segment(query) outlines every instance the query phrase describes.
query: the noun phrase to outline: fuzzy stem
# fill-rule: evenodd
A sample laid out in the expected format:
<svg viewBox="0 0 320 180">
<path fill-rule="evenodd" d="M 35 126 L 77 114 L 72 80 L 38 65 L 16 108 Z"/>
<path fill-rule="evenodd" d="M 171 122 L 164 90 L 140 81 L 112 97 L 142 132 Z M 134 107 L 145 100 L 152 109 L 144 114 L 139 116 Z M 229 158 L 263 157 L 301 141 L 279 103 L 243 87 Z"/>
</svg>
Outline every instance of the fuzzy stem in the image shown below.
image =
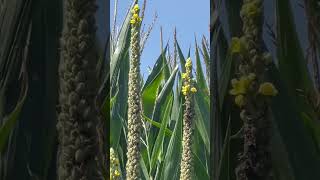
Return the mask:
<svg viewBox="0 0 320 180">
<path fill-rule="evenodd" d="M 193 132 L 192 125 L 193 114 L 194 114 L 193 110 L 192 101 L 193 93 L 196 93 L 197 91 L 195 87 L 193 87 L 193 80 L 191 79 L 192 73 L 192 62 L 190 58 L 188 58 L 185 65 L 186 69 L 186 73 L 183 73 L 182 77 L 184 80 L 184 85 L 182 88 L 183 95 L 185 96 L 185 106 L 183 120 L 183 131 L 182 152 L 182 156 L 180 166 L 181 164 L 181 169 L 180 180 L 191 180 L 192 178 L 193 169 L 192 162 L 192 136 Z"/>
<path fill-rule="evenodd" d="M 139 167 L 140 157 L 140 135 L 142 127 L 141 115 L 140 98 L 140 81 L 141 83 L 140 76 L 140 23 L 137 18 L 136 20 L 132 22 L 131 31 L 131 42 L 130 46 L 131 52 L 130 62 L 129 79 L 128 110 L 128 132 L 127 136 L 128 140 L 127 151 L 126 177 L 127 180 L 137 180 L 140 176 L 139 171 L 140 171 Z"/>
<path fill-rule="evenodd" d="M 270 154 L 270 134 L 271 122 L 268 116 L 268 108 L 267 97 L 257 94 L 259 84 L 263 84 L 265 81 L 266 72 L 265 63 L 261 53 L 262 33 L 263 11 L 262 0 L 244 0 L 241 12 L 241 17 L 243 21 L 243 34 L 242 38 L 245 40 L 247 51 L 243 54 L 242 59 L 239 67 L 240 75 L 243 78 L 248 77 L 253 74 L 256 76 L 250 83 L 247 88 L 247 92 L 243 95 L 245 98 L 245 105 L 238 103 L 241 107 L 241 112 L 240 116 L 243 121 L 243 152 L 241 153 L 239 158 L 240 162 L 235 171 L 237 180 L 272 180 Z"/>
<path fill-rule="evenodd" d="M 102 142 L 97 132 L 97 128 L 100 121 L 99 114 L 94 101 L 96 95 L 98 91 L 98 85 L 96 82 L 96 76 L 95 69 L 98 59 L 98 54 L 94 43 L 96 30 L 95 19 L 95 14 L 97 7 L 94 0 L 66 0 L 64 10 L 64 28 L 61 40 L 62 51 L 61 52 L 61 60 L 59 70 L 60 81 L 59 102 L 59 112 L 57 128 L 59 141 L 58 164 L 58 180 L 102 180 L 101 171 L 102 160 L 103 155 L 99 145 Z"/>
<path fill-rule="evenodd" d="M 183 119 L 183 146 L 181 164 L 181 171 L 180 180 L 191 180 L 192 178 L 192 149 L 191 151 L 192 145 L 192 122 L 193 112 L 190 95 L 186 95 L 188 96 L 185 96 L 185 107 Z"/>
</svg>

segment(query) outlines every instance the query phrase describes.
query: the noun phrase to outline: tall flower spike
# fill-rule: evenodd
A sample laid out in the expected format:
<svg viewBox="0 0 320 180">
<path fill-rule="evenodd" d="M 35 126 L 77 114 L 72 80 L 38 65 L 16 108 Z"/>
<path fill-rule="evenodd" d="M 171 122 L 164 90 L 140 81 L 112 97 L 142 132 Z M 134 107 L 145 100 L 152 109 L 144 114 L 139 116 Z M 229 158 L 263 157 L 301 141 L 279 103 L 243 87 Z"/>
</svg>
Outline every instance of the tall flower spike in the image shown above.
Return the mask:
<svg viewBox="0 0 320 180">
<path fill-rule="evenodd" d="M 117 157 L 115 152 L 113 148 L 110 148 L 110 180 L 119 180 L 121 175 L 119 169 L 120 169 L 119 164 L 119 159 Z"/>
<path fill-rule="evenodd" d="M 241 110 L 240 116 L 243 122 L 243 150 L 239 157 L 239 163 L 235 170 L 237 180 L 267 180 L 272 179 L 270 155 L 270 139 L 271 135 L 270 131 L 271 125 L 271 121 L 268 115 L 269 98 L 276 95 L 278 92 L 273 84 L 265 81 L 266 77 L 266 67 L 272 60 L 270 55 L 262 52 L 261 44 L 262 40 L 263 11 L 262 0 L 244 0 L 240 13 L 243 24 L 243 36 L 239 38 L 232 38 L 232 52 L 239 55 L 239 64 L 238 71 L 239 77 L 231 80 L 232 89 L 228 92 L 234 96 L 234 102 Z"/>
<path fill-rule="evenodd" d="M 57 128 L 59 144 L 57 159 L 57 180 L 102 180 L 101 170 L 103 162 L 106 158 L 101 147 L 103 147 L 101 135 L 97 130 L 101 121 L 99 113 L 94 100 L 95 96 L 98 92 L 98 86 L 96 74 L 96 64 L 98 63 L 99 55 L 94 43 L 96 35 L 95 13 L 97 8 L 94 0 L 87 1 L 85 4 L 83 0 L 65 0 L 64 3 L 64 20 L 65 22 L 61 39 L 61 60 L 59 66 L 59 105 L 61 108 L 58 113 L 58 119 Z"/>
<path fill-rule="evenodd" d="M 193 169 L 192 162 L 192 154 L 191 150 L 192 144 L 192 121 L 194 113 L 193 114 L 192 97 L 192 93 L 196 93 L 197 91 L 195 87 L 191 87 L 193 86 L 191 77 L 192 71 L 192 62 L 190 58 L 188 58 L 185 65 L 186 69 L 186 73 L 182 73 L 182 77 L 184 81 L 184 84 L 182 88 L 182 92 L 185 97 L 185 107 L 183 119 L 183 140 L 182 144 L 183 144 L 181 163 L 181 169 L 180 180 L 191 180 L 192 178 L 192 173 Z"/>
<path fill-rule="evenodd" d="M 139 173 L 140 151 L 139 144 L 140 146 L 140 134 L 142 127 L 141 117 L 140 98 L 140 81 L 141 83 L 140 76 L 140 25 L 141 19 L 138 14 L 139 12 L 139 6 L 135 5 L 132 10 L 131 29 L 131 37 L 130 48 L 131 52 L 130 57 L 129 83 L 128 106 L 128 132 L 127 136 L 128 140 L 127 151 L 126 177 L 127 180 L 138 180 L 140 177 Z"/>
</svg>

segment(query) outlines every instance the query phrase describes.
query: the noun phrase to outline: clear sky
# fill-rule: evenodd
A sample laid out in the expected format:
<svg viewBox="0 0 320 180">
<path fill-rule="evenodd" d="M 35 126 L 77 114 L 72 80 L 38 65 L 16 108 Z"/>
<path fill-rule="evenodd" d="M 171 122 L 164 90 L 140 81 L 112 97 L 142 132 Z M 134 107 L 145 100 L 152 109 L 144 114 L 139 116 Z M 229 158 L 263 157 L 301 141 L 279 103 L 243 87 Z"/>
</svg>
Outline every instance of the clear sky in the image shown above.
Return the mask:
<svg viewBox="0 0 320 180">
<path fill-rule="evenodd" d="M 177 38 L 185 57 L 187 54 L 189 47 L 191 47 L 191 58 L 194 57 L 194 40 L 195 34 L 199 43 L 203 35 L 209 38 L 210 2 L 209 0 L 196 0 L 198 1 L 190 0 L 147 0 L 147 5 L 144 22 L 147 26 L 152 22 L 155 12 L 157 12 L 158 16 L 156 23 L 150 36 L 145 46 L 145 48 L 141 57 L 141 69 L 145 77 L 147 72 L 146 70 L 148 66 L 153 67 L 155 61 L 160 54 L 160 27 L 162 26 L 164 45 L 169 40 L 170 49 L 173 51 L 173 34 L 175 26 L 177 30 Z M 125 14 L 132 1 L 133 0 L 118 0 L 118 27 Z M 114 4 L 115 0 L 111 0 L 110 6 L 111 10 L 111 24 L 114 11 Z M 139 0 L 140 7 L 142 7 L 143 0 Z"/>
</svg>

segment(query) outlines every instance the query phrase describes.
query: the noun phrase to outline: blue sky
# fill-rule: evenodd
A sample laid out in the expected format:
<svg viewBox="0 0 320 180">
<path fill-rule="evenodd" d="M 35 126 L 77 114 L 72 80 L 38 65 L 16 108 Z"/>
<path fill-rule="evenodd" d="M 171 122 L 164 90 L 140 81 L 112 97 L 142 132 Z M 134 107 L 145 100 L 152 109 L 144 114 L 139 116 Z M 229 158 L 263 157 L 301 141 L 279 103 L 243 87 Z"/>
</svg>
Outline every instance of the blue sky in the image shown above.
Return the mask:
<svg viewBox="0 0 320 180">
<path fill-rule="evenodd" d="M 162 25 L 164 44 L 169 40 L 170 49 L 173 50 L 173 34 L 175 26 L 177 30 L 177 39 L 186 57 L 189 47 L 191 47 L 191 58 L 194 57 L 194 40 L 195 34 L 199 43 L 203 34 L 209 39 L 209 25 L 210 15 L 209 11 L 210 5 L 210 0 L 196 0 L 198 1 L 190 0 L 147 0 L 147 10 L 146 8 L 144 23 L 148 26 L 152 21 L 155 13 L 157 11 L 158 17 L 152 32 L 145 46 L 145 48 L 141 57 L 141 67 L 142 73 L 146 76 L 148 66 L 153 67 L 155 61 L 160 54 L 160 28 Z M 132 0 L 119 0 L 118 5 L 118 26 L 122 21 L 125 13 L 132 2 Z M 111 28 L 112 26 L 112 21 L 114 10 L 114 4 L 115 0 L 111 0 L 110 6 L 111 10 Z M 140 7 L 142 7 L 143 0 L 139 0 Z"/>
</svg>

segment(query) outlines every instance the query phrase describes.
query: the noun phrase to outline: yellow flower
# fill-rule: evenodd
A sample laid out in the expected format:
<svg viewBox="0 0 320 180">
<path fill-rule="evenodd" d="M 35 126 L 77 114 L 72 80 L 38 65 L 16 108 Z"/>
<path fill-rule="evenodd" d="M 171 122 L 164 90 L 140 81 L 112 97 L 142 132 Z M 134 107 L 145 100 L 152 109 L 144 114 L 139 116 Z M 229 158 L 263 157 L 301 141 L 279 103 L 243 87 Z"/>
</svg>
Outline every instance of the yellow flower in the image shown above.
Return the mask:
<svg viewBox="0 0 320 180">
<path fill-rule="evenodd" d="M 133 8 L 131 12 L 133 13 L 131 14 L 133 14 L 131 19 L 130 22 L 133 26 L 134 25 L 139 24 L 142 20 L 141 16 L 140 18 L 139 15 L 139 10 L 140 10 L 138 5 L 136 4 Z"/>
<path fill-rule="evenodd" d="M 113 158 L 113 162 L 115 166 L 118 166 L 119 165 L 119 161 L 116 157 L 114 160 Z"/>
<path fill-rule="evenodd" d="M 278 90 L 275 88 L 273 84 L 269 82 L 264 82 L 266 83 L 262 83 L 259 88 L 258 92 L 263 95 L 268 96 L 276 96 L 278 94 Z"/>
<path fill-rule="evenodd" d="M 135 19 L 131 19 L 130 22 L 131 24 L 135 24 L 136 22 L 136 20 Z"/>
<path fill-rule="evenodd" d="M 244 15 L 245 14 L 250 17 L 254 18 L 255 17 L 261 13 L 261 9 L 259 9 L 257 2 L 254 1 L 250 3 L 245 3 L 247 4 L 243 5 L 241 12 Z"/>
<path fill-rule="evenodd" d="M 240 107 L 244 106 L 245 104 L 245 98 L 241 93 L 239 96 L 238 94 L 235 98 L 235 104 L 239 106 Z"/>
<path fill-rule="evenodd" d="M 232 95 L 246 94 L 244 93 L 246 93 L 252 80 L 251 78 L 245 76 L 242 76 L 241 78 L 240 76 L 240 80 L 234 79 L 231 80 L 231 82 L 233 89 L 232 89 L 228 92 Z"/>
<path fill-rule="evenodd" d="M 139 12 L 140 9 L 138 4 L 136 4 L 133 8 L 133 9 L 135 12 Z"/>
<path fill-rule="evenodd" d="M 232 37 L 231 44 L 231 53 L 233 54 L 237 53 L 242 54 L 246 53 L 247 49 L 247 45 L 245 39 L 243 38 L 234 37 L 233 39 Z"/>
<path fill-rule="evenodd" d="M 186 85 L 182 87 L 183 92 L 184 91 L 188 91 L 190 86 L 191 85 Z"/>
<path fill-rule="evenodd" d="M 136 19 L 140 18 L 139 17 L 139 15 L 135 13 L 134 15 L 133 13 L 133 18 Z"/>
<path fill-rule="evenodd" d="M 194 87 L 192 87 L 191 90 L 191 92 L 196 93 L 197 91 L 198 90 Z"/>
<path fill-rule="evenodd" d="M 185 67 L 187 68 L 192 66 L 192 62 L 190 56 L 186 61 Z"/>
<path fill-rule="evenodd" d="M 131 18 L 130 23 L 134 25 L 135 24 L 137 24 L 141 22 L 142 20 L 139 16 L 139 15 L 135 13 L 134 15 L 133 13 L 132 20 Z"/>
<path fill-rule="evenodd" d="M 120 176 L 120 173 L 117 169 L 116 171 L 115 169 L 114 174 L 116 177 Z"/>
<path fill-rule="evenodd" d="M 186 79 L 188 75 L 187 73 L 182 73 L 182 79 Z"/>
<path fill-rule="evenodd" d="M 190 85 L 186 85 L 182 87 L 182 89 L 183 95 L 187 95 L 188 91 L 189 93 Z"/>
</svg>

